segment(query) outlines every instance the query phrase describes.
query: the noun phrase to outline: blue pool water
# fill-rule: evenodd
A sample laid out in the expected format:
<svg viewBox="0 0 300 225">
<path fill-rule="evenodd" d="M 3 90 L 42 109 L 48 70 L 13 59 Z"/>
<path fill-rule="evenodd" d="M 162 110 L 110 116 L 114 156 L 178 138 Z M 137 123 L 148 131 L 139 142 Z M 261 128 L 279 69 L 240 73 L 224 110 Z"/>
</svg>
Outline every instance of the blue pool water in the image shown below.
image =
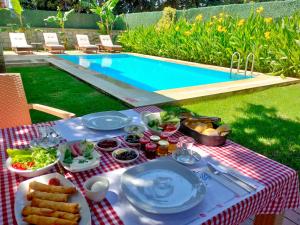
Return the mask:
<svg viewBox="0 0 300 225">
<path fill-rule="evenodd" d="M 104 55 L 60 55 L 59 57 L 92 70 L 103 74 L 107 76 L 147 91 L 154 91 L 163 90 L 193 86 L 216 83 L 249 78 L 249 76 L 245 77 L 241 75 L 235 75 L 231 78 L 229 73 L 220 71 L 168 62 L 125 54 L 106 54 Z"/>
</svg>

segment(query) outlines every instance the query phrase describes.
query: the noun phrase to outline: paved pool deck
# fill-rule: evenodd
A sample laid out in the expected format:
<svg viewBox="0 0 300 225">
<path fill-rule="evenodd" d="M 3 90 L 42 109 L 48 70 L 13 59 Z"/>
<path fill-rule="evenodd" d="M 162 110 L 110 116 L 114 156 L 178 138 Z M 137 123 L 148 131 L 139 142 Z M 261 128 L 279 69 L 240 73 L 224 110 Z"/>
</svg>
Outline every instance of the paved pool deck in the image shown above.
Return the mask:
<svg viewBox="0 0 300 225">
<path fill-rule="evenodd" d="M 248 92 L 265 89 L 274 86 L 280 86 L 294 84 L 300 82 L 299 79 L 287 77 L 288 78 L 283 78 L 276 76 L 271 76 L 260 73 L 254 73 L 254 78 L 220 83 L 179 88 L 153 92 L 146 91 L 124 83 L 100 73 L 92 71 L 81 66 L 77 65 L 53 55 L 43 52 L 36 52 L 32 55 L 16 55 L 11 52 L 5 52 L 5 59 L 8 65 L 15 66 L 21 66 L 52 65 L 71 74 L 75 77 L 93 86 L 101 91 L 113 96 L 131 106 L 136 107 L 149 105 L 172 104 L 180 104 L 190 102 L 194 102 L 213 97 L 231 95 L 242 92 Z M 199 67 L 224 71 L 229 72 L 229 68 L 208 65 L 184 61 L 159 57 L 144 55 L 133 53 L 126 53 L 131 55 L 141 56 L 154 59 Z M 66 54 L 75 55 L 82 54 L 81 52 L 75 51 L 66 51 Z"/>
</svg>

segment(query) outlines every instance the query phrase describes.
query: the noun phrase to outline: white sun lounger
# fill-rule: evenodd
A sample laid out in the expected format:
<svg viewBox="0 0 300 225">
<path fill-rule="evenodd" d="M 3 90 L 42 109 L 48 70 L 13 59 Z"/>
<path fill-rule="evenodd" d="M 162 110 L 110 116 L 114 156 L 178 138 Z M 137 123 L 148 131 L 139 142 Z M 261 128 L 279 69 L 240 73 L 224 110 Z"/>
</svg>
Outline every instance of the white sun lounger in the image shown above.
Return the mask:
<svg viewBox="0 0 300 225">
<path fill-rule="evenodd" d="M 23 52 L 27 52 L 32 53 L 33 47 L 27 43 L 26 38 L 24 33 L 9 33 L 10 40 L 11 42 L 11 46 L 12 50 L 16 52 L 17 53 Z"/>
<path fill-rule="evenodd" d="M 100 46 L 103 50 L 114 51 L 118 51 L 118 52 L 122 50 L 122 46 L 118 45 L 114 45 L 112 42 L 110 35 L 99 35 L 100 43 L 101 43 Z"/>
<path fill-rule="evenodd" d="M 91 45 L 89 41 L 88 35 L 82 35 L 76 34 L 77 44 L 77 49 L 86 52 L 96 51 L 97 54 L 98 48 L 96 45 Z"/>
<path fill-rule="evenodd" d="M 50 52 L 58 52 L 63 53 L 65 49 L 65 47 L 59 43 L 58 38 L 56 33 L 43 33 L 44 41 L 45 39 L 44 49 L 49 51 Z"/>
</svg>

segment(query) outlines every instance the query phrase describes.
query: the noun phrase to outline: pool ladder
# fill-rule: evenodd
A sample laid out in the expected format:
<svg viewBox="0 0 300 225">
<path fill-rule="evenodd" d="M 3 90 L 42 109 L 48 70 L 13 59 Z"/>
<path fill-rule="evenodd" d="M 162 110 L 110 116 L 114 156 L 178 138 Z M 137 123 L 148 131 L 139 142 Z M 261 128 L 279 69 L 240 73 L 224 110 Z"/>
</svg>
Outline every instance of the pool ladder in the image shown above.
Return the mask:
<svg viewBox="0 0 300 225">
<path fill-rule="evenodd" d="M 237 67 L 236 74 L 238 74 L 240 69 L 240 64 L 241 56 L 239 52 L 235 52 L 232 54 L 231 61 L 230 72 L 230 76 L 231 78 L 233 67 L 233 65 L 236 61 L 237 63 Z M 244 72 L 244 76 L 246 76 L 248 71 L 248 67 L 249 61 L 250 60 L 252 61 L 250 73 L 251 77 L 253 75 L 254 63 L 255 62 L 254 55 L 253 53 L 249 53 L 246 59 L 245 69 Z M 235 58 L 237 58 L 237 59 L 235 62 Z"/>
</svg>

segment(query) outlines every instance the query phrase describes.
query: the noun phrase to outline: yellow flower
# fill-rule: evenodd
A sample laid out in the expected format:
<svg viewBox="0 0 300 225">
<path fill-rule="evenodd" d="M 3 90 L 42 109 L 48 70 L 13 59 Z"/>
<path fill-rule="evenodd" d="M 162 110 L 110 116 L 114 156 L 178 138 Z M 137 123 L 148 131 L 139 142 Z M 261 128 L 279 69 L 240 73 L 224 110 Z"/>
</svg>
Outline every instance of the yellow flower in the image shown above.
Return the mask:
<svg viewBox="0 0 300 225">
<path fill-rule="evenodd" d="M 269 32 L 265 32 L 264 35 L 267 41 L 268 40 L 271 38 L 271 32 L 267 31 Z"/>
<path fill-rule="evenodd" d="M 214 24 L 211 20 L 208 24 L 210 26 L 212 26 Z"/>
<path fill-rule="evenodd" d="M 179 26 L 176 26 L 175 30 L 178 31 L 179 31 Z"/>
<path fill-rule="evenodd" d="M 220 25 L 217 27 L 217 31 L 222 33 L 223 31 L 224 33 L 228 30 L 226 28 Z"/>
<path fill-rule="evenodd" d="M 212 16 L 212 20 L 213 18 L 214 20 L 218 18 L 216 16 Z"/>
<path fill-rule="evenodd" d="M 260 14 L 264 11 L 264 9 L 261 5 L 260 7 L 256 9 L 256 11 L 259 15 Z"/>
<path fill-rule="evenodd" d="M 189 36 L 193 33 L 191 31 L 187 31 L 185 32 L 184 33 L 185 36 Z"/>
<path fill-rule="evenodd" d="M 223 17 L 225 15 L 222 11 L 220 14 L 219 12 L 219 17 Z"/>
<path fill-rule="evenodd" d="M 240 19 L 237 25 L 238 27 L 239 25 L 239 27 L 244 25 L 245 23 L 245 19 Z"/>
<path fill-rule="evenodd" d="M 200 14 L 195 18 L 197 22 L 201 22 L 203 20 L 203 16 L 204 15 Z"/>
<path fill-rule="evenodd" d="M 265 23 L 269 24 L 272 23 L 273 19 L 272 17 L 269 17 L 264 19 Z"/>
<path fill-rule="evenodd" d="M 219 18 L 218 21 L 220 23 L 221 23 L 225 20 L 223 18 Z"/>
</svg>

